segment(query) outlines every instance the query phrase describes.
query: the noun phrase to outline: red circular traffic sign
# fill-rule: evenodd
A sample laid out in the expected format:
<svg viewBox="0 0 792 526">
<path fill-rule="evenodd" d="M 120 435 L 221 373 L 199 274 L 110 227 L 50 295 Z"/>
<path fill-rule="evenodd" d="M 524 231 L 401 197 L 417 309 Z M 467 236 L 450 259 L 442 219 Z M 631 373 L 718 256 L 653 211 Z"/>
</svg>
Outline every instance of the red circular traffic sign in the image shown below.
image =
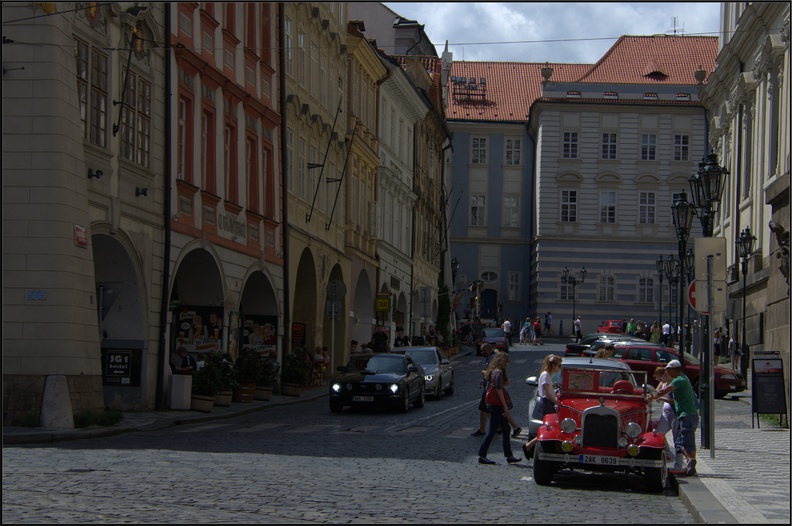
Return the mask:
<svg viewBox="0 0 792 526">
<path fill-rule="evenodd" d="M 694 279 L 690 284 L 688 288 L 688 301 L 691 307 L 695 310 L 701 314 L 708 315 L 710 312 L 699 310 L 696 305 L 697 304 L 696 299 L 696 284 L 697 280 Z M 704 302 L 698 302 L 701 303 L 706 303 Z"/>
</svg>

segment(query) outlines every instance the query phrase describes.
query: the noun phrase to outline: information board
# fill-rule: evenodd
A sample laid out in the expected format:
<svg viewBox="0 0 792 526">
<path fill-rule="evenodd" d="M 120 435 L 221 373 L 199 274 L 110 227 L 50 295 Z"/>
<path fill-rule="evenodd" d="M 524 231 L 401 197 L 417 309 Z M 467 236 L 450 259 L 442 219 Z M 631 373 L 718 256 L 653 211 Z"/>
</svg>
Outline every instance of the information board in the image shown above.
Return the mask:
<svg viewBox="0 0 792 526">
<path fill-rule="evenodd" d="M 102 349 L 101 353 L 102 357 L 103 373 L 103 385 L 108 386 L 139 386 L 141 373 L 141 351 L 138 349 Z"/>
<path fill-rule="evenodd" d="M 757 414 L 785 414 L 787 409 L 783 370 L 783 360 L 779 357 L 761 357 L 752 359 L 752 390 L 753 412 Z"/>
</svg>

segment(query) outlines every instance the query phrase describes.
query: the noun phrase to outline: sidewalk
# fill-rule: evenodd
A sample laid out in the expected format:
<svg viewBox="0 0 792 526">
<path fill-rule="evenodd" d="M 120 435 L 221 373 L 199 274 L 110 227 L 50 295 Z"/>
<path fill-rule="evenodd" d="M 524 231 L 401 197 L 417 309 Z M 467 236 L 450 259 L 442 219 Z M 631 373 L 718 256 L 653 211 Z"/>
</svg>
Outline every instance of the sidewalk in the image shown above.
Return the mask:
<svg viewBox="0 0 792 526">
<path fill-rule="evenodd" d="M 749 373 L 748 390 L 715 402 L 715 459 L 711 458 L 710 449 L 698 449 L 697 454 L 697 477 L 669 477 L 696 521 L 700 523 L 749 524 L 790 524 L 790 433 L 776 424 L 759 423 L 759 427 L 751 428 L 751 390 Z M 3 445 L 41 443 L 110 436 L 133 431 L 149 431 L 174 426 L 222 419 L 274 407 L 311 401 L 327 395 L 327 386 L 319 386 L 304 390 L 301 398 L 274 394 L 271 401 L 256 401 L 248 403 L 234 403 L 229 407 L 215 407 L 210 414 L 191 411 L 156 411 L 124 414 L 122 422 L 115 427 L 62 430 L 3 426 Z M 550 337 L 543 350 L 551 350 L 550 345 L 564 340 Z M 454 360 L 473 354 L 473 349 L 467 349 L 453 358 Z M 702 444 L 698 432 L 696 446 Z M 520 346 L 528 350 L 534 347 Z"/>
</svg>

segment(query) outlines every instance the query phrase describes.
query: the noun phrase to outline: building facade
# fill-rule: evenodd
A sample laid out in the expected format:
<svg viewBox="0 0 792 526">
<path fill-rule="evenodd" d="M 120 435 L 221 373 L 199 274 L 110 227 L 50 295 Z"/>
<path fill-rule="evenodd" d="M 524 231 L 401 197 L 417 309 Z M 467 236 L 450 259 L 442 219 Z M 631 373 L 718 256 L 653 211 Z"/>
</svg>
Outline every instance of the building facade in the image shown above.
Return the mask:
<svg viewBox="0 0 792 526">
<path fill-rule="evenodd" d="M 751 353 L 759 351 L 779 352 L 784 359 L 788 385 L 790 338 L 789 277 L 790 186 L 790 6 L 783 2 L 726 2 L 721 5 L 721 22 L 720 45 L 715 68 L 711 71 L 701 95 L 707 110 L 711 147 L 728 171 L 721 205 L 715 226 L 715 235 L 727 239 L 730 309 L 716 320 L 716 326 L 729 327 L 740 343 L 744 341 Z M 746 260 L 745 277 L 735 242 L 746 227 L 757 238 L 755 252 Z M 746 309 L 742 310 L 744 293 Z"/>
</svg>

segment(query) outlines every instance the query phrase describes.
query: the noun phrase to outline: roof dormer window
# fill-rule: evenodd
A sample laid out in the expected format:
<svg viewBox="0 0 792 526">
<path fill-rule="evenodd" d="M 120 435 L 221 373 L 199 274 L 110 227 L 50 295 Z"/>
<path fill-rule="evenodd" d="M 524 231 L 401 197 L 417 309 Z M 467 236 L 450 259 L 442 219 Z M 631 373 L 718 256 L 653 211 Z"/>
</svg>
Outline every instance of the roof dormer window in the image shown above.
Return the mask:
<svg viewBox="0 0 792 526">
<path fill-rule="evenodd" d="M 581 96 L 582 96 L 580 91 L 568 91 L 567 94 L 567 98 L 581 98 Z"/>
<path fill-rule="evenodd" d="M 619 97 L 617 92 L 609 91 L 604 93 L 603 95 L 605 99 L 618 99 Z"/>
<path fill-rule="evenodd" d="M 649 93 L 644 93 L 643 96 L 644 100 L 658 100 L 658 95 L 659 94 L 655 93 L 647 92 Z"/>
<path fill-rule="evenodd" d="M 691 98 L 689 93 L 677 93 L 676 96 L 676 100 L 688 100 L 688 102 Z"/>
</svg>

